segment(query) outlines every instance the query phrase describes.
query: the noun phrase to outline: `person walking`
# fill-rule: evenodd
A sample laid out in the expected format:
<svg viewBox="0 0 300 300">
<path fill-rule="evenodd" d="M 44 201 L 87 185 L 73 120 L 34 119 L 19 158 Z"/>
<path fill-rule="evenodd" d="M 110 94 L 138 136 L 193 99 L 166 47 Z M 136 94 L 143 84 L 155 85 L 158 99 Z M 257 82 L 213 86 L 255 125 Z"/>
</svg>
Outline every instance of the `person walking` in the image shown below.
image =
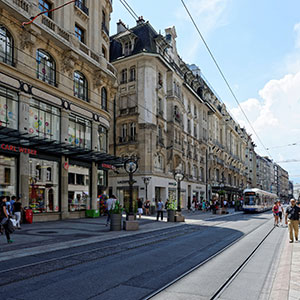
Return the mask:
<svg viewBox="0 0 300 300">
<path fill-rule="evenodd" d="M 0 201 L 0 225 L 4 228 L 6 237 L 7 239 L 7 243 L 11 243 L 13 242 L 10 238 L 10 234 L 8 229 L 9 215 L 6 204 L 7 200 L 6 196 L 1 196 Z"/>
<path fill-rule="evenodd" d="M 20 201 L 20 198 L 16 198 L 18 199 L 13 203 L 13 213 L 16 217 L 16 225 L 18 229 L 21 229 L 20 223 L 21 219 L 22 205 Z"/>
<path fill-rule="evenodd" d="M 157 204 L 157 222 L 159 219 L 159 215 L 161 216 L 161 220 L 163 220 L 163 209 L 164 205 L 161 199 L 160 198 Z"/>
<path fill-rule="evenodd" d="M 277 226 L 278 228 L 278 221 L 279 213 L 279 209 L 278 202 L 276 201 L 273 206 L 272 209 L 272 210 L 274 217 L 274 226 Z"/>
<path fill-rule="evenodd" d="M 144 206 L 145 210 L 145 215 L 150 215 L 150 202 L 151 201 L 147 200 Z"/>
<path fill-rule="evenodd" d="M 110 222 L 111 216 L 110 210 L 113 209 L 116 202 L 117 197 L 113 195 L 108 199 L 107 199 L 106 203 L 107 213 L 107 218 L 106 225 L 107 227 Z"/>
<path fill-rule="evenodd" d="M 285 223 L 288 224 L 289 232 L 290 243 L 293 243 L 294 241 L 294 236 L 297 243 L 298 239 L 299 223 L 299 221 L 300 208 L 297 206 L 296 205 L 296 201 L 295 199 L 291 199 L 290 201 L 290 205 L 286 208 L 285 219 Z"/>
<path fill-rule="evenodd" d="M 138 209 L 139 219 L 141 219 L 141 215 L 143 214 L 143 203 L 141 199 L 139 197 L 138 199 L 138 204 L 137 202 L 138 206 Z"/>
<path fill-rule="evenodd" d="M 284 209 L 280 201 L 278 201 L 279 213 L 279 222 L 281 226 L 283 226 L 282 217 L 284 213 Z"/>
</svg>

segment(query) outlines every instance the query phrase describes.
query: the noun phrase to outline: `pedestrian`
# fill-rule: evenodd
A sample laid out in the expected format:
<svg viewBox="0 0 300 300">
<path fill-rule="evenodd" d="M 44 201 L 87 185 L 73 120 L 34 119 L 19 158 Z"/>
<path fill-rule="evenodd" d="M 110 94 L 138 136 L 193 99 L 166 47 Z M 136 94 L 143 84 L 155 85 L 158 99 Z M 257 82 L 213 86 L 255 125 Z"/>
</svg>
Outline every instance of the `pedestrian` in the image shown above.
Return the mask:
<svg viewBox="0 0 300 300">
<path fill-rule="evenodd" d="M 13 203 L 13 213 L 16 217 L 16 225 L 18 229 L 21 229 L 20 223 L 21 219 L 22 205 L 20 201 L 20 198 L 16 198 L 18 199 Z"/>
<path fill-rule="evenodd" d="M 272 210 L 274 217 L 274 226 L 277 226 L 278 228 L 278 223 L 279 209 L 278 202 L 276 201 L 273 206 L 272 209 Z"/>
<path fill-rule="evenodd" d="M 6 204 L 7 212 L 10 216 L 11 215 L 12 209 L 11 202 L 10 201 L 10 197 L 8 196 L 4 197 L 6 198 Z"/>
<path fill-rule="evenodd" d="M 145 211 L 145 215 L 150 215 L 150 201 L 148 200 L 147 199 L 144 205 Z"/>
<path fill-rule="evenodd" d="M 296 207 L 296 201 L 295 199 L 291 199 L 290 201 L 290 205 L 286 208 L 285 219 L 285 223 L 288 224 L 289 232 L 290 243 L 293 243 L 294 241 L 294 235 L 295 237 L 296 243 L 298 240 L 299 220 L 300 209 L 297 205 Z"/>
<path fill-rule="evenodd" d="M 206 203 L 204 199 L 202 203 L 202 208 L 203 212 L 206 211 Z"/>
<path fill-rule="evenodd" d="M 160 198 L 157 204 L 157 222 L 159 219 L 159 215 L 161 216 L 161 220 L 163 220 L 163 207 L 164 207 L 163 203 L 161 199 Z"/>
<path fill-rule="evenodd" d="M 113 195 L 108 199 L 107 199 L 106 203 L 107 213 L 107 218 L 106 225 L 107 227 L 110 222 L 111 216 L 110 210 L 113 209 L 116 202 L 117 197 Z"/>
<path fill-rule="evenodd" d="M 137 202 L 138 206 L 138 209 L 139 219 L 141 219 L 141 215 L 143 214 L 143 203 L 141 199 L 139 197 L 138 199 L 138 204 Z"/>
<path fill-rule="evenodd" d="M 13 242 L 10 238 L 10 234 L 8 228 L 9 216 L 9 212 L 8 214 L 6 203 L 7 201 L 7 197 L 5 196 L 1 196 L 0 199 L 0 226 L 2 226 L 4 228 L 6 237 L 7 239 L 7 243 L 11 243 Z"/>
<path fill-rule="evenodd" d="M 282 218 L 283 212 L 284 214 L 284 209 L 280 201 L 278 201 L 279 213 L 279 221 L 281 225 L 282 227 L 283 225 Z"/>
<path fill-rule="evenodd" d="M 169 200 L 167 199 L 165 203 L 165 210 L 168 210 L 169 208 Z"/>
</svg>

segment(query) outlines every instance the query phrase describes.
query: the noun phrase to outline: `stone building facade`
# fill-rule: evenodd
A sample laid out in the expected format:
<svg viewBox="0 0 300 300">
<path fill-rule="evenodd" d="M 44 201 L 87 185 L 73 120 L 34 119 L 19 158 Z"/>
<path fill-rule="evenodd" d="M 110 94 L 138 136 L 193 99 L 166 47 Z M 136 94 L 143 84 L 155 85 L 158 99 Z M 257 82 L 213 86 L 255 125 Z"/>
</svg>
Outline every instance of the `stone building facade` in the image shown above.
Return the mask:
<svg viewBox="0 0 300 300">
<path fill-rule="evenodd" d="M 62 218 L 74 218 L 84 216 L 85 210 L 90 208 L 97 209 L 97 196 L 101 190 L 106 188 L 107 176 L 107 169 L 120 162 L 117 158 L 108 154 L 107 139 L 112 118 L 113 100 L 117 91 L 116 70 L 109 62 L 109 21 L 112 10 L 112 0 L 86 1 L 80 0 L 51 13 L 42 14 L 30 25 L 21 26 L 23 22 L 27 22 L 40 12 L 62 5 L 66 1 L 34 0 L 0 0 L 0 167 L 1 195 L 21 195 L 23 206 L 34 210 L 34 220 L 54 220 Z"/>
</svg>

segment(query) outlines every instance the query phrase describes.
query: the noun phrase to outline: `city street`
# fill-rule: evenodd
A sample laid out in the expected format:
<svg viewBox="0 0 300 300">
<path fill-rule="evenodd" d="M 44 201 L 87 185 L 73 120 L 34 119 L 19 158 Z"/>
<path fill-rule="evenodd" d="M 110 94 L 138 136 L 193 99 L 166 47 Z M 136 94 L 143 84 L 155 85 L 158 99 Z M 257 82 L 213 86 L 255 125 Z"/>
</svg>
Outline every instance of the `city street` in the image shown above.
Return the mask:
<svg viewBox="0 0 300 300">
<path fill-rule="evenodd" d="M 153 296 L 153 299 L 217 299 L 258 299 L 260 295 L 269 295 L 282 248 L 287 232 L 286 228 L 273 228 L 272 216 L 269 212 L 260 214 L 243 214 L 239 213 L 225 216 L 217 216 L 209 214 L 189 213 L 185 224 L 158 222 L 146 218 L 141 220 L 141 231 L 130 234 L 122 232 L 114 237 L 100 222 L 97 226 L 104 230 L 83 239 L 85 243 L 78 244 L 78 240 L 65 241 L 69 247 L 59 250 L 47 250 L 55 240 L 48 240 L 46 248 L 38 248 L 37 242 L 31 250 L 30 245 L 22 244 L 24 249 L 20 251 L 14 243 L 14 255 L 10 257 L 7 246 L 1 248 L 2 251 L 7 251 L 1 260 L 0 283 L 0 299 L 148 299 Z M 227 281 L 265 238 L 265 240 L 243 270 L 235 275 L 234 280 L 228 285 Z M 96 220 L 86 220 L 84 227 L 96 228 Z M 199 265 L 200 266 L 180 280 L 177 278 Z M 58 232 L 59 225 L 48 223 L 47 226 L 57 227 L 52 233 Z M 146 226 L 156 226 L 147 231 Z M 14 237 L 21 239 L 21 232 Z M 243 295 L 246 286 L 249 293 Z M 55 239 L 60 242 L 61 234 Z M 45 236 L 46 229 L 40 230 Z M 34 230 L 30 229 L 30 234 L 34 235 Z M 30 252 L 35 248 L 41 251 Z M 90 226 L 88 221 L 95 221 Z M 39 224 L 30 225 L 37 228 Z M 170 285 L 174 280 L 178 281 Z M 61 228 L 66 225 L 60 224 Z"/>
</svg>

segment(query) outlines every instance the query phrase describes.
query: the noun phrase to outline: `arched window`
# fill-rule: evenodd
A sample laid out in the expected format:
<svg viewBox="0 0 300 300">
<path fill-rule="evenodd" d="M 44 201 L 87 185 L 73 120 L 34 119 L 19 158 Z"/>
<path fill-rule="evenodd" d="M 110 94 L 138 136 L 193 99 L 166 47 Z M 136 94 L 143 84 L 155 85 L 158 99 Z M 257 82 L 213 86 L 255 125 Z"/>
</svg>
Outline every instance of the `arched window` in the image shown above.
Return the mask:
<svg viewBox="0 0 300 300">
<path fill-rule="evenodd" d="M 102 87 L 101 92 L 101 107 L 103 110 L 107 110 L 107 91 L 105 87 Z"/>
<path fill-rule="evenodd" d="M 88 102 L 88 83 L 84 75 L 78 71 L 75 71 L 74 74 L 74 96 L 75 96 L 83 100 Z"/>
<path fill-rule="evenodd" d="M 14 41 L 11 35 L 8 30 L 4 26 L 0 25 L 0 61 L 1 61 L 10 65 L 13 65 L 14 43 Z"/>
<path fill-rule="evenodd" d="M 46 177 L 47 181 L 52 181 L 52 168 L 50 167 L 48 167 L 46 171 Z"/>
<path fill-rule="evenodd" d="M 56 70 L 55 63 L 52 57 L 46 52 L 40 49 L 38 49 L 36 58 L 37 64 L 37 78 L 42 80 L 52 85 L 56 85 Z"/>
</svg>

